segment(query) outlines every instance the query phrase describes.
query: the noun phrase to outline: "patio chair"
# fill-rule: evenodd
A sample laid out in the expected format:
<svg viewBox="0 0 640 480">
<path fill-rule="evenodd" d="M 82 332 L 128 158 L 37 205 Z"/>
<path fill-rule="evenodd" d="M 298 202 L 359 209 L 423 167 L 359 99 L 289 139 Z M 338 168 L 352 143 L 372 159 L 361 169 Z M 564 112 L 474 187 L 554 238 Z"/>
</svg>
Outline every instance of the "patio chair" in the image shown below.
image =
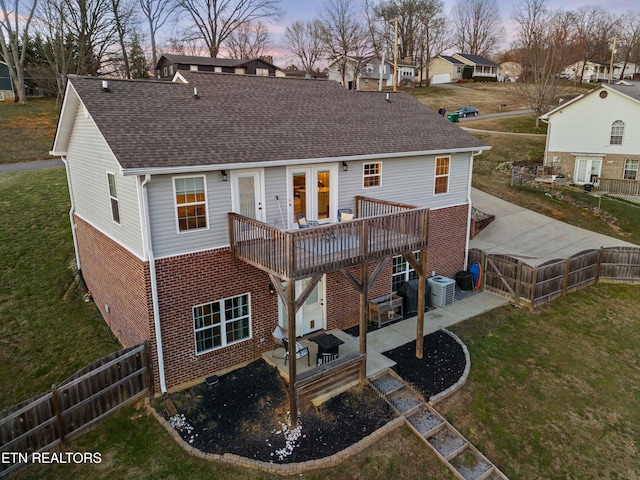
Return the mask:
<svg viewBox="0 0 640 480">
<path fill-rule="evenodd" d="M 340 208 L 342 209 L 338 209 L 338 222 L 353 220 L 355 215 L 354 214 L 352 209 L 350 208 Z"/>
<path fill-rule="evenodd" d="M 288 334 L 287 330 L 283 329 L 277 324 L 272 334 L 274 341 L 275 347 L 271 355 L 273 358 L 275 355 L 275 351 L 279 348 L 285 348 L 283 340 L 288 338 Z"/>
<path fill-rule="evenodd" d="M 305 214 L 301 213 L 296 215 L 296 220 L 300 229 L 314 227 L 320 226 L 318 222 L 314 220 L 307 220 Z"/>
<path fill-rule="evenodd" d="M 306 355 L 308 362 L 308 366 L 310 366 L 310 359 L 308 347 L 304 347 L 296 341 L 296 360 L 302 358 Z M 285 358 L 284 364 L 285 366 L 289 357 L 289 344 L 288 339 L 284 338 L 282 339 L 285 350 Z"/>
</svg>

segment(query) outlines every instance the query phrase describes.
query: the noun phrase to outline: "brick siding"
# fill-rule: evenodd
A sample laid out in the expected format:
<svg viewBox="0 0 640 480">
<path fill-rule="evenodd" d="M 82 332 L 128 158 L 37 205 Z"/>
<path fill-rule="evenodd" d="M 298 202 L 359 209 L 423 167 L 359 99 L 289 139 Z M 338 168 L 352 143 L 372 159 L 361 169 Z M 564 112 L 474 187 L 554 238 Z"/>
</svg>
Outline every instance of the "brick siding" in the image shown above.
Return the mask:
<svg viewBox="0 0 640 480">
<path fill-rule="evenodd" d="M 270 280 L 266 273 L 234 258 L 229 247 L 156 260 L 156 269 L 166 385 L 169 390 L 176 390 L 198 382 L 210 375 L 222 373 L 254 360 L 274 347 L 271 334 L 278 321 L 278 296 L 267 291 Z M 141 261 L 89 225 L 77 219 L 79 244 L 83 275 L 98 306 L 113 331 L 125 346 L 149 340 L 152 346 L 153 364 L 157 365 L 155 334 L 151 303 L 151 290 L 147 263 Z M 202 354 L 196 353 L 193 315 L 192 310 L 194 306 L 247 293 L 250 295 L 251 319 L 251 338 Z M 464 267 L 468 205 L 436 210 L 430 212 L 430 237 L 427 261 L 428 276 L 434 269 L 437 274 L 452 277 Z M 327 329 L 351 327 L 359 322 L 359 294 L 340 272 L 333 272 L 326 275 L 326 293 Z M 392 264 L 389 260 L 374 285 L 369 296 L 373 298 L 390 293 Z M 154 367 L 155 389 L 159 392 L 158 371 Z M 359 266 L 349 270 L 354 277 L 359 280 Z M 378 264 L 371 264 L 369 268 L 370 276 Z M 111 311 L 104 311 L 107 303 Z"/>
</svg>

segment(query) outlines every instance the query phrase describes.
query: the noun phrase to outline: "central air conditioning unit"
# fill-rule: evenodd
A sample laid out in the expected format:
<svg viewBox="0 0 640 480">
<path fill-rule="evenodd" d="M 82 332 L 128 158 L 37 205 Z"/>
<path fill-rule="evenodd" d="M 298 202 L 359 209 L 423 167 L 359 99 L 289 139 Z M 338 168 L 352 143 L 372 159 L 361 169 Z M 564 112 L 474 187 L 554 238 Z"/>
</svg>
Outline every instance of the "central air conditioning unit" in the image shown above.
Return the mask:
<svg viewBox="0 0 640 480">
<path fill-rule="evenodd" d="M 455 280 L 441 276 L 435 276 L 427 279 L 427 283 L 430 288 L 431 296 L 431 305 L 442 307 L 453 304 L 455 299 Z"/>
</svg>

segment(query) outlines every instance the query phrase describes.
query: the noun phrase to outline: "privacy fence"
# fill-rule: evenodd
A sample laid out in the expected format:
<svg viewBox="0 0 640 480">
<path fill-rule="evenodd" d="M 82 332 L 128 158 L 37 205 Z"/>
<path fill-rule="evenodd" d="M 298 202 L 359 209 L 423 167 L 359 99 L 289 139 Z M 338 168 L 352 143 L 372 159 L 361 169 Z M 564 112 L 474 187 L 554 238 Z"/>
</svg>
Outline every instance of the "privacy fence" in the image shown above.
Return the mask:
<svg viewBox="0 0 640 480">
<path fill-rule="evenodd" d="M 76 436 L 98 422 L 126 405 L 147 395 L 152 391 L 152 380 L 148 344 L 142 344 L 115 352 L 77 372 L 58 386 L 52 386 L 51 390 L 12 407 L 0 413 L 0 477 L 4 476 L 28 461 L 34 452 L 44 452 Z"/>
<path fill-rule="evenodd" d="M 483 267 L 483 284 L 485 290 L 510 298 L 514 304 L 528 307 L 532 310 L 570 292 L 598 282 L 631 284 L 640 282 L 640 247 L 610 247 L 580 252 L 567 259 L 553 260 L 537 266 L 531 266 L 511 256 L 487 254 L 477 249 L 471 249 L 469 255 L 470 263 L 478 261 Z"/>
</svg>

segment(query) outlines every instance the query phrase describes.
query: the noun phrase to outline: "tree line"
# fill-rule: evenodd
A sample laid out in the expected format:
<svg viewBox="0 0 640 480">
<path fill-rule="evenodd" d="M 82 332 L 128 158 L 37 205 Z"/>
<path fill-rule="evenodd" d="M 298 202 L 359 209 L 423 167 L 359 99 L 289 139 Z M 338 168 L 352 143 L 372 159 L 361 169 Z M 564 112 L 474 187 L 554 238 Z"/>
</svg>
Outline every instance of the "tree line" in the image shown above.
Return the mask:
<svg viewBox="0 0 640 480">
<path fill-rule="evenodd" d="M 640 62 L 640 16 L 637 11 L 615 16 L 599 6 L 581 7 L 574 11 L 551 10 L 546 0 L 523 0 L 514 7 L 511 16 L 517 26 L 516 39 L 508 50 L 498 51 L 507 38 L 496 0 L 457 0 L 449 13 L 442 0 L 325 0 L 311 20 L 291 22 L 285 29 L 283 45 L 273 45 L 269 25 L 282 20 L 284 13 L 279 0 L 12 0 L 0 0 L 0 56 L 9 66 L 19 102 L 27 103 L 25 84 L 37 86 L 52 94 L 62 94 L 67 74 L 116 76 L 123 78 L 144 78 L 151 75 L 161 53 L 173 53 L 246 59 L 261 56 L 274 47 L 283 47 L 291 54 L 292 65 L 310 73 L 328 62 L 335 62 L 342 75 L 346 74 L 348 57 L 358 62 L 372 55 L 410 60 L 426 75 L 419 81 L 428 83 L 428 65 L 432 58 L 448 50 L 487 57 L 499 61 L 512 60 L 524 65 L 522 76 L 533 83 L 552 77 L 564 66 L 578 60 L 604 60 L 610 57 L 613 37 L 617 39 L 616 57 L 626 62 Z"/>
</svg>

